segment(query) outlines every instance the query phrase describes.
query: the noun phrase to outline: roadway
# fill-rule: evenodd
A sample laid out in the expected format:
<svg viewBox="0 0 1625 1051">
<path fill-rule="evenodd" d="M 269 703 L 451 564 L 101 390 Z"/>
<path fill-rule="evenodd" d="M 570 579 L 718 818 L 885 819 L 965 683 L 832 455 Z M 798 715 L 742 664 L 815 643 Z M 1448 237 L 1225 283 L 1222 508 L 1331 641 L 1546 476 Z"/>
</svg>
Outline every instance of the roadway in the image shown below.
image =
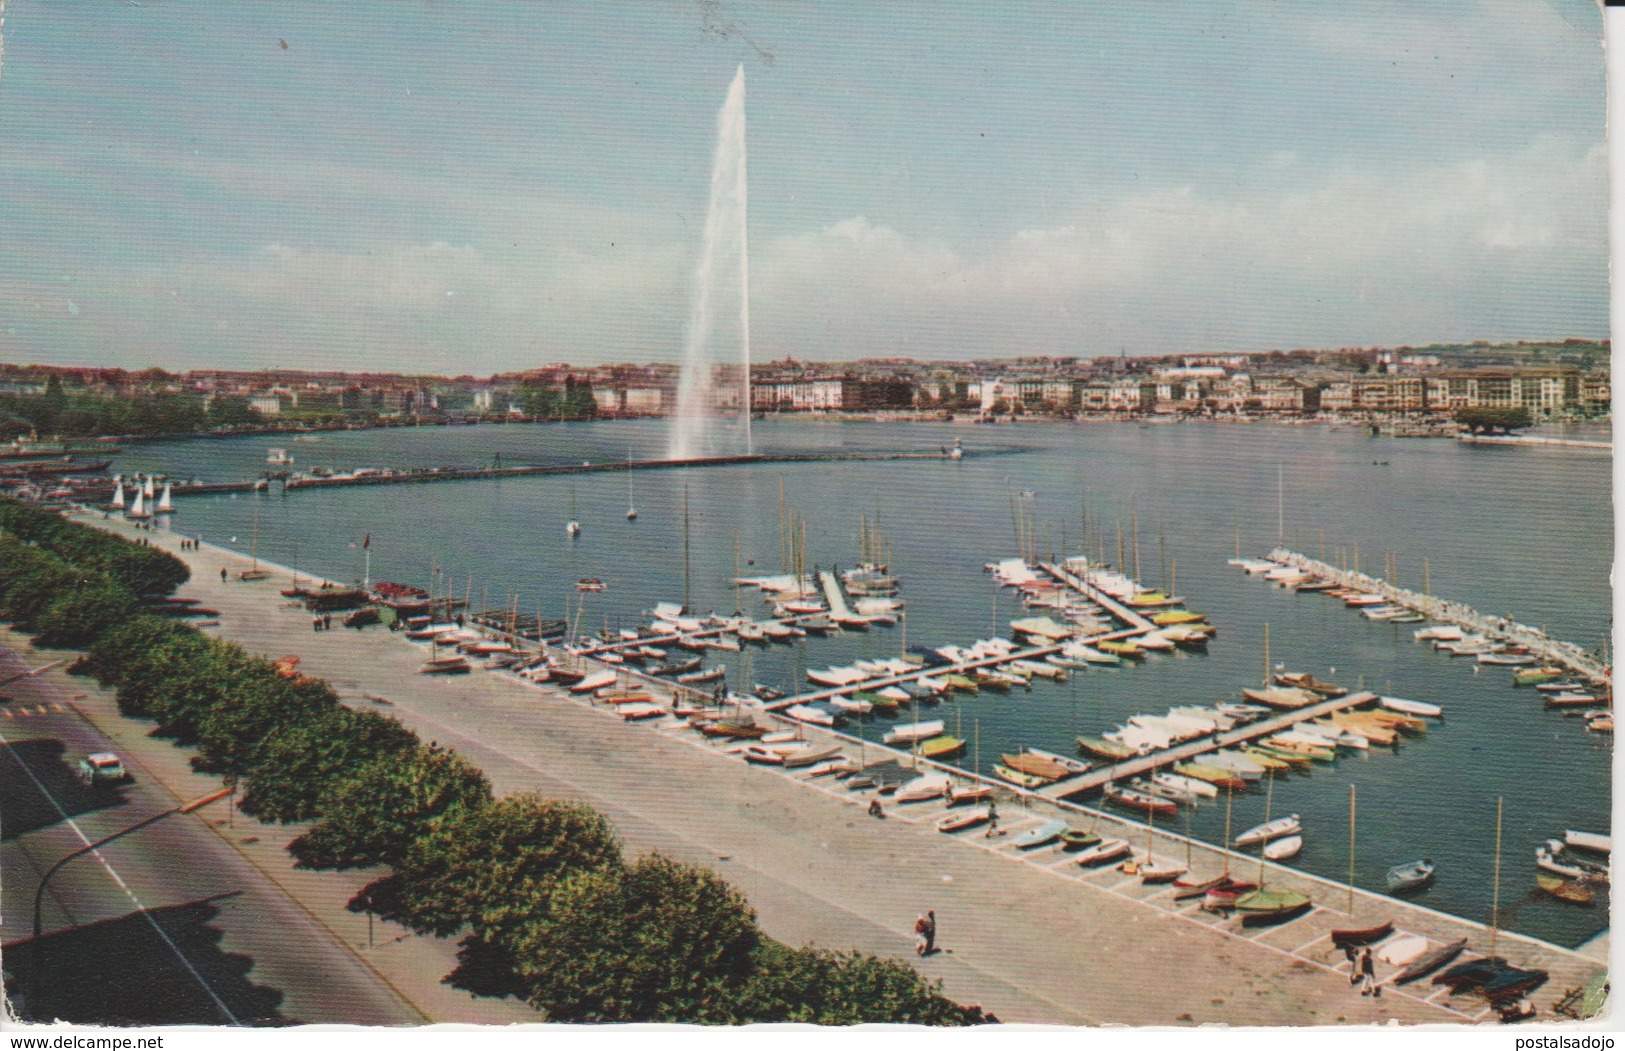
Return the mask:
<svg viewBox="0 0 1625 1051">
<path fill-rule="evenodd" d="M 113 1024 L 194 1024 L 263 1026 L 331 1022 L 389 1025 L 421 1024 L 426 1018 L 227 843 L 212 823 L 228 821 L 225 800 L 191 815 L 175 815 L 68 864 L 49 881 L 41 910 L 42 938 L 32 944 L 33 903 L 40 876 L 66 854 L 204 793 L 187 784 L 177 796 L 143 757 L 157 751 L 178 754 L 171 743 L 136 733 L 115 741 L 79 713 L 74 681 L 58 672 L 9 684 L 0 707 L 0 934 L 7 970 L 18 980 L 24 1019 Z M 87 789 L 74 775 L 73 764 L 89 751 L 118 751 L 134 779 L 124 786 Z M 19 650 L 18 637 L 8 633 L 0 642 L 0 680 L 51 659 Z M 237 816 L 227 832 L 249 835 L 254 823 Z"/>
</svg>

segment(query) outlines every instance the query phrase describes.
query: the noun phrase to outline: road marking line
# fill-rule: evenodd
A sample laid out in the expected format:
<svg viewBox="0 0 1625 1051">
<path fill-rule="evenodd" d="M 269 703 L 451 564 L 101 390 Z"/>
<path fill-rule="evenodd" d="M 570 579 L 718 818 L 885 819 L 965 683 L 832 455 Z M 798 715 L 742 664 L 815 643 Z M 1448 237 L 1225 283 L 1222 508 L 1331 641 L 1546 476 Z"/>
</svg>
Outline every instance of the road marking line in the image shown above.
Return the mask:
<svg viewBox="0 0 1625 1051">
<path fill-rule="evenodd" d="M 229 1021 L 233 1025 L 242 1026 L 242 1022 L 221 999 L 152 915 L 145 905 L 98 849 L 89 852 L 124 892 L 138 911 Z M 43 784 L 6 738 L 0 734 L 0 745 L 11 751 L 14 760 L 19 764 L 42 795 L 47 798 L 86 848 L 96 842 L 90 839 Z"/>
<path fill-rule="evenodd" d="M 1327 934 L 1321 934 L 1290 951 L 1295 955 L 1301 955 L 1304 950 L 1322 940 L 1330 936 Z"/>
</svg>

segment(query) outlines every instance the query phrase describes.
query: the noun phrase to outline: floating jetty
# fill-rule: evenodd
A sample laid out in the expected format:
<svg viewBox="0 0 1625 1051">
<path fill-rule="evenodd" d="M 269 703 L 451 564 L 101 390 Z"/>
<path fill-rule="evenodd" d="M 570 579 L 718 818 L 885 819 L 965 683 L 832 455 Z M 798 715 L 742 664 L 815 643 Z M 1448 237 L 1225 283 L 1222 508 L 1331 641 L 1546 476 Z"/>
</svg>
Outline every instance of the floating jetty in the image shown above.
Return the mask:
<svg viewBox="0 0 1625 1051">
<path fill-rule="evenodd" d="M 1091 769 L 1083 775 L 1059 781 L 1036 790 L 1036 795 L 1052 800 L 1058 800 L 1095 790 L 1112 781 L 1139 776 L 1173 763 L 1184 762 L 1206 753 L 1243 744 L 1247 742 L 1289 730 L 1298 723 L 1357 708 L 1373 706 L 1378 700 L 1378 695 L 1368 690 L 1328 699 L 1212 734 L 1139 757 L 1103 767 Z"/>
<path fill-rule="evenodd" d="M 1334 566 L 1278 546 L 1266 557 L 1271 561 L 1297 568 L 1318 578 L 1384 598 L 1389 604 L 1403 607 L 1425 616 L 1436 622 L 1453 624 L 1499 642 L 1520 644 L 1544 663 L 1562 667 L 1593 684 L 1606 685 L 1609 681 L 1607 666 L 1590 656 L 1577 644 L 1551 638 L 1538 628 L 1516 623 L 1506 618 L 1489 616 L 1463 605 L 1399 587 L 1385 580 Z"/>
</svg>

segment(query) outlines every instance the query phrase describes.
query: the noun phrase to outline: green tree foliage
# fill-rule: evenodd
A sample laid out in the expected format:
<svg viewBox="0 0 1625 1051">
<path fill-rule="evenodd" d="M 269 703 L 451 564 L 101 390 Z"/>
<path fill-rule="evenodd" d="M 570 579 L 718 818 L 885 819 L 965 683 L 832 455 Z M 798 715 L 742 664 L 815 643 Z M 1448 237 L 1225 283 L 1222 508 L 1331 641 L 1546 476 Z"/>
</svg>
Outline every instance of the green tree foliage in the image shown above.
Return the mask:
<svg viewBox="0 0 1625 1051">
<path fill-rule="evenodd" d="M 58 593 L 35 619 L 40 644 L 53 647 L 78 648 L 90 644 L 115 625 L 125 622 L 138 611 L 139 604 L 129 589 L 96 573 L 92 579 Z"/>
<path fill-rule="evenodd" d="M 350 868 L 378 864 L 399 865 L 413 842 L 456 809 L 480 807 L 490 802 L 490 784 L 483 773 L 453 752 L 432 746 L 372 759 L 355 769 L 353 776 L 336 782 L 317 802 L 322 819 L 289 847 L 303 868 Z"/>
<path fill-rule="evenodd" d="M 119 581 L 137 594 L 169 595 L 189 578 L 189 570 L 184 562 L 159 549 L 140 545 L 13 500 L 0 500 L 0 529 L 83 568 L 99 571 Z"/>
<path fill-rule="evenodd" d="M 90 646 L 87 657 L 87 668 L 100 682 L 115 687 L 121 712 L 127 715 L 142 717 L 149 715 L 149 701 L 162 687 L 173 671 L 202 656 L 210 648 L 210 641 L 192 628 L 151 614 L 140 614 L 112 627 Z"/>
<path fill-rule="evenodd" d="M 312 717 L 282 721 L 267 733 L 254 754 L 245 779 L 241 810 L 264 820 L 282 822 L 305 821 L 320 817 L 319 800 L 342 780 L 351 779 L 366 762 L 409 752 L 421 746 L 416 735 L 396 720 L 376 713 L 337 707 Z"/>
<path fill-rule="evenodd" d="M 767 942 L 757 954 L 755 969 L 740 998 L 745 1022 L 796 1022 L 835 1026 L 882 1022 L 945 1026 L 967 1025 L 979 1019 L 977 1014 L 941 995 L 940 982 L 929 982 L 904 962 L 851 952 L 836 952 L 810 947 L 794 949 Z"/>
<path fill-rule="evenodd" d="M 1456 421 L 1474 433 L 1482 433 L 1486 431 L 1502 432 L 1530 427 L 1533 422 L 1531 415 L 1526 408 L 1478 408 L 1458 410 L 1455 415 Z"/>
<path fill-rule="evenodd" d="M 740 893 L 711 871 L 651 854 L 626 867 L 591 870 L 571 877 L 555 888 L 544 909 L 519 930 L 511 946 L 518 973 L 529 989 L 529 1001 L 555 1022 L 680 1022 L 726 1024 L 738 1021 L 737 991 L 748 976 L 759 937 L 754 914 Z"/>
<path fill-rule="evenodd" d="M 197 742 L 200 755 L 194 763 L 199 769 L 239 777 L 256 767 L 260 745 L 273 731 L 284 725 L 303 725 L 339 708 L 338 696 L 327 683 L 306 677 L 288 678 L 277 674 L 265 660 L 246 662 L 234 662 L 234 680 L 225 689 L 231 702 L 212 706 L 199 718 Z"/>
<path fill-rule="evenodd" d="M 421 933 L 452 935 L 466 926 L 487 941 L 512 932 L 530 916 L 544 910 L 558 881 L 576 872 L 619 865 L 621 854 L 614 830 L 600 814 L 583 804 L 520 794 L 483 807 L 458 810 L 412 844 L 396 869 L 399 919 Z"/>
</svg>

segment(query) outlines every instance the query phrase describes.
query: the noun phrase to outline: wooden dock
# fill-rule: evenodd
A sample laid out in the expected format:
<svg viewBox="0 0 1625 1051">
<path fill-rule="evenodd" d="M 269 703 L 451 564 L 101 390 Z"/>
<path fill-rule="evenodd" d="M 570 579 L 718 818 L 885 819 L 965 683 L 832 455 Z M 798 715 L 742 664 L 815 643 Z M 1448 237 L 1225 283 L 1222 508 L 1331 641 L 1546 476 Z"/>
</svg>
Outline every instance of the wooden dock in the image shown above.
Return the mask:
<svg viewBox="0 0 1625 1051">
<path fill-rule="evenodd" d="M 1345 587 L 1381 596 L 1392 605 L 1404 607 L 1438 622 L 1453 624 L 1499 642 L 1514 643 L 1525 647 L 1545 663 L 1562 667 L 1595 685 L 1608 686 L 1608 668 L 1575 644 L 1551 638 L 1538 628 L 1516 623 L 1504 617 L 1491 617 L 1463 605 L 1399 587 L 1385 580 L 1334 566 L 1279 546 L 1267 558 Z"/>
<path fill-rule="evenodd" d="M 1378 699 L 1378 695 L 1368 691 L 1361 691 L 1307 705 L 1301 708 L 1284 711 L 1257 721 L 1181 743 L 1160 751 L 1091 770 L 1081 775 L 1065 779 L 1036 790 L 1036 794 L 1051 801 L 1092 792 L 1109 782 L 1147 774 L 1161 767 L 1188 761 L 1206 753 L 1243 744 L 1288 730 L 1298 723 L 1357 708 L 1372 706 Z"/>
</svg>

